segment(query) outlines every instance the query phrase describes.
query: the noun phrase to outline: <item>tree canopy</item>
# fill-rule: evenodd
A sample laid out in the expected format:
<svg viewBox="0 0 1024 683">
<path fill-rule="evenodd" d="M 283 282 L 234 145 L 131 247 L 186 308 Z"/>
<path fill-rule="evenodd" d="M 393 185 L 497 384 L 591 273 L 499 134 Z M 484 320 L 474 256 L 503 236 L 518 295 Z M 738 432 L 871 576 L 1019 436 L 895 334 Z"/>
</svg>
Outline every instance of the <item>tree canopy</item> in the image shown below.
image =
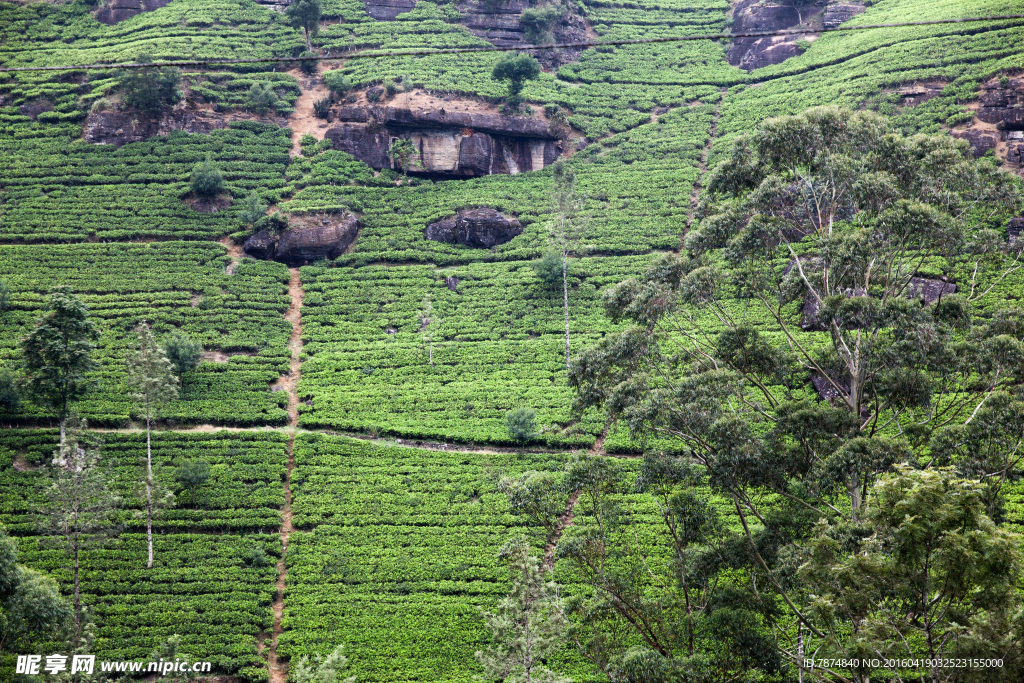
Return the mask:
<svg viewBox="0 0 1024 683">
<path fill-rule="evenodd" d="M 120 70 L 117 75 L 124 98 L 125 104 L 150 112 L 157 112 L 165 105 L 177 103 L 183 96 L 178 87 L 181 75 L 176 67 L 144 67 L 142 68 Z M 137 63 L 150 64 L 153 60 L 149 54 L 142 54 L 137 59 Z"/>
<path fill-rule="evenodd" d="M 491 75 L 493 79 L 507 82 L 508 93 L 506 99 L 507 108 L 513 111 L 517 110 L 521 102 L 521 92 L 526 81 L 536 79 L 540 73 L 540 63 L 533 57 L 526 54 L 518 54 L 504 56 L 493 68 Z"/>
</svg>

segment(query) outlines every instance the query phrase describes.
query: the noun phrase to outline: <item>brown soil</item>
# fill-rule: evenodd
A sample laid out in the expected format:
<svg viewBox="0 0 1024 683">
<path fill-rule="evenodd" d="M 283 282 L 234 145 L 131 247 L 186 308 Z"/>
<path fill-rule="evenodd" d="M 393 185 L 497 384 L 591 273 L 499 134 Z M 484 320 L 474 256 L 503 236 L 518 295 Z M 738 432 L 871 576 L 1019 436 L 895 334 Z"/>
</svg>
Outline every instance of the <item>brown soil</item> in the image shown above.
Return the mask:
<svg viewBox="0 0 1024 683">
<path fill-rule="evenodd" d="M 230 276 L 234 274 L 239 260 L 245 256 L 243 248 L 239 245 L 235 244 L 230 238 L 224 237 L 219 241 L 226 249 L 227 255 L 231 257 L 232 261 L 226 268 L 226 274 Z M 198 305 L 198 303 L 193 303 L 193 305 Z M 201 296 L 198 298 L 201 300 Z"/>
<path fill-rule="evenodd" d="M 233 199 L 231 194 L 223 193 L 211 198 L 201 197 L 190 197 L 183 200 L 183 203 L 199 213 L 216 213 L 232 205 Z"/>
<path fill-rule="evenodd" d="M 288 391 L 288 409 L 291 434 L 287 446 L 288 459 L 284 483 L 285 503 L 282 513 L 282 525 L 280 533 L 282 544 L 282 556 L 277 565 L 278 570 L 277 591 L 273 604 L 274 622 L 268 654 L 268 662 L 270 673 L 270 683 L 287 683 L 287 666 L 277 658 L 277 648 L 283 628 L 282 623 L 284 605 L 283 600 L 287 578 L 286 563 L 286 556 L 289 537 L 293 530 L 291 506 L 292 496 L 290 486 L 291 475 L 295 465 L 294 454 L 294 442 L 298 424 L 298 403 L 297 386 L 301 371 L 301 307 L 304 294 L 301 284 L 300 268 L 291 268 L 288 290 L 291 301 L 285 317 L 292 325 L 292 331 L 288 345 L 292 355 L 289 374 L 280 378 L 278 385 Z"/>
<path fill-rule="evenodd" d="M 574 491 L 569 497 L 564 513 L 559 517 L 559 521 L 554 535 L 552 541 L 545 546 L 544 553 L 544 567 L 549 570 L 553 568 L 554 560 L 554 550 L 564 531 L 567 527 L 571 525 L 574 517 L 574 508 L 581 491 Z"/>
<path fill-rule="evenodd" d="M 292 156 L 299 156 L 301 152 L 300 140 L 305 134 L 309 134 L 318 140 L 322 140 L 326 131 L 330 124 L 325 120 L 317 118 L 312 110 L 314 102 L 330 95 L 330 91 L 324 84 L 319 75 L 307 76 L 297 68 L 287 71 L 299 81 L 301 92 L 294 105 L 295 110 L 289 117 L 289 125 L 293 131 L 293 138 Z"/>
</svg>

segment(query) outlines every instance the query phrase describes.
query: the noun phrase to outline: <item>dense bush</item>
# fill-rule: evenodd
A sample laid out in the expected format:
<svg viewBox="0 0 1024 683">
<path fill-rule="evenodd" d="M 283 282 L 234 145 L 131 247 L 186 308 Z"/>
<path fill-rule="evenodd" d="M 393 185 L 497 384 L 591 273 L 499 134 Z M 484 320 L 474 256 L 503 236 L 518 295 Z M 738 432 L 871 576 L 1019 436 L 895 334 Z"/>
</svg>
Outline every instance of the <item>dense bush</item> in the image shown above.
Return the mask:
<svg viewBox="0 0 1024 683">
<path fill-rule="evenodd" d="M 173 67 L 144 67 L 146 68 L 127 69 L 119 71 L 117 75 L 125 104 L 147 111 L 159 111 L 163 106 L 175 103 L 181 99 L 182 94 L 178 87 L 181 77 L 180 71 Z M 138 63 L 148 64 L 154 61 L 150 54 L 142 54 L 136 59 Z"/>
<path fill-rule="evenodd" d="M 192 192 L 199 196 L 206 197 L 211 197 L 223 191 L 224 187 L 224 182 L 223 175 L 218 167 L 213 161 L 211 157 L 207 156 L 205 160 L 195 166 L 192 172 L 190 181 Z"/>
</svg>

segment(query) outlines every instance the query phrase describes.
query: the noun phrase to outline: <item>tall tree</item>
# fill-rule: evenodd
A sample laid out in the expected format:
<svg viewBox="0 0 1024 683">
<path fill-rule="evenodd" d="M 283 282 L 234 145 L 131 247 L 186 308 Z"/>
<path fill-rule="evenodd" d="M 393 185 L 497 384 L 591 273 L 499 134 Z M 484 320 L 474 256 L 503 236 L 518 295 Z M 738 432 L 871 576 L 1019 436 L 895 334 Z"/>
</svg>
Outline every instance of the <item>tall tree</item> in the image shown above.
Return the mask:
<svg viewBox="0 0 1024 683">
<path fill-rule="evenodd" d="M 127 359 L 128 382 L 132 397 L 144 411 L 146 422 L 147 469 L 145 483 L 147 506 L 148 568 L 153 567 L 153 547 L 152 528 L 153 506 L 153 478 L 151 436 L 151 425 L 152 419 L 162 404 L 177 397 L 177 386 L 171 364 L 163 350 L 153 336 L 149 327 L 144 323 L 135 328 L 138 335 L 138 347 Z"/>
<path fill-rule="evenodd" d="M 71 605 L 61 596 L 56 582 L 42 573 L 19 564 L 17 546 L 14 540 L 7 535 L 6 528 L 0 523 L 0 654 L 28 650 L 35 640 L 57 640 L 67 629 L 72 619 Z"/>
<path fill-rule="evenodd" d="M 806 547 L 807 560 L 798 571 L 814 598 L 810 613 L 822 637 L 811 636 L 805 645 L 825 658 L 894 661 L 920 659 L 920 666 L 886 666 L 898 677 L 910 669 L 932 683 L 969 680 L 980 674 L 987 681 L 1019 681 L 1024 673 L 1024 621 L 1018 584 L 1023 570 L 1019 536 L 998 528 L 987 515 L 983 485 L 959 478 L 952 470 L 917 471 L 901 465 L 895 475 L 887 475 L 877 482 L 862 519 L 831 524 L 821 519 Z M 971 675 L 954 667 L 943 666 L 942 660 L 999 659 L 1003 666 Z M 866 682 L 871 668 L 864 666 L 852 671 L 856 680 Z M 831 673 L 832 680 L 841 680 L 840 674 Z"/>
<path fill-rule="evenodd" d="M 557 584 L 550 581 L 525 540 L 517 538 L 501 549 L 500 556 L 507 562 L 511 585 L 510 592 L 493 613 L 484 613 L 485 623 L 492 636 L 492 645 L 476 653 L 476 657 L 483 667 L 486 679 L 498 679 L 508 683 L 571 683 L 571 679 L 560 675 L 547 668 L 544 663 L 547 657 L 559 651 L 565 644 L 565 633 L 568 626 Z"/>
<path fill-rule="evenodd" d="M 506 55 L 496 63 L 492 70 L 492 79 L 506 82 L 508 92 L 505 105 L 510 112 L 517 112 L 522 101 L 521 94 L 525 81 L 536 79 L 541 73 L 539 62 L 533 57 L 527 54 Z"/>
<path fill-rule="evenodd" d="M 147 66 L 140 68 L 119 70 L 116 75 L 124 95 L 125 104 L 150 112 L 159 112 L 164 105 L 174 104 L 182 98 L 182 94 L 178 87 L 181 75 L 176 67 L 163 67 Z M 154 61 L 149 54 L 140 54 L 136 61 L 142 64 L 149 64 Z"/>
<path fill-rule="evenodd" d="M 41 532 L 53 538 L 62 545 L 72 561 L 74 622 L 77 630 L 80 623 L 81 609 L 79 586 L 80 553 L 91 545 L 99 543 L 118 530 L 113 521 L 113 515 L 120 503 L 120 498 L 113 492 L 111 475 L 102 463 L 99 440 L 86 432 L 87 424 L 72 415 L 68 436 L 56 451 L 52 463 L 50 484 L 44 493 L 47 503 L 40 516 Z"/>
<path fill-rule="evenodd" d="M 20 341 L 24 368 L 22 385 L 27 395 L 36 403 L 53 414 L 59 422 L 62 445 L 65 439 L 65 424 L 71 402 L 85 395 L 94 384 L 86 375 L 99 367 L 92 357 L 99 335 L 89 318 L 87 309 L 67 286 L 57 286 L 52 289 L 47 299 L 45 312 L 37 321 L 31 332 Z"/>
<path fill-rule="evenodd" d="M 576 177 L 574 172 L 561 158 L 553 165 L 552 182 L 552 200 L 556 215 L 552 231 L 552 237 L 557 244 L 560 252 L 564 312 L 566 356 L 566 371 L 570 370 L 570 324 L 568 294 L 568 261 L 570 254 L 581 247 L 580 242 L 588 225 L 581 213 L 582 202 L 576 193 Z"/>
<path fill-rule="evenodd" d="M 303 29 L 308 51 L 312 52 L 310 36 L 317 34 L 321 12 L 321 5 L 320 0 L 296 0 L 284 11 L 294 27 Z"/>
<path fill-rule="evenodd" d="M 15 374 L 9 368 L 0 368 L 0 413 L 10 416 L 15 414 L 19 410 L 21 401 Z"/>
<path fill-rule="evenodd" d="M 767 120 L 752 134 L 737 138 L 729 156 L 711 175 L 698 229 L 687 235 L 685 255 L 657 258 L 643 277 L 618 284 L 603 297 L 611 319 L 632 323 L 574 359 L 569 382 L 576 390 L 576 409 L 603 406 L 610 420 L 624 420 L 637 438 L 662 437 L 707 469 L 709 486 L 730 500 L 746 540 L 751 586 L 766 604 L 780 601 L 817 638 L 816 626 L 787 586 L 783 558 L 820 517 L 838 522 L 859 517 L 876 478 L 899 462 L 926 463 L 943 430 L 975 422 L 1024 376 L 1024 327 L 1010 311 L 996 324 L 978 324 L 972 314 L 978 302 L 1020 265 L 1020 253 L 1005 254 L 1005 241 L 989 227 L 1020 204 L 1019 184 L 992 164 L 974 160 L 965 144 L 944 136 L 901 137 L 877 114 L 822 107 L 794 116 Z M 959 468 L 1001 473 L 1008 462 L 965 447 L 945 448 Z M 921 279 L 924 263 L 930 263 L 931 279 Z M 836 504 L 836 494 L 848 495 L 849 505 Z M 777 496 L 767 508 L 761 493 Z M 939 275 L 956 280 L 957 293 Z"/>
</svg>

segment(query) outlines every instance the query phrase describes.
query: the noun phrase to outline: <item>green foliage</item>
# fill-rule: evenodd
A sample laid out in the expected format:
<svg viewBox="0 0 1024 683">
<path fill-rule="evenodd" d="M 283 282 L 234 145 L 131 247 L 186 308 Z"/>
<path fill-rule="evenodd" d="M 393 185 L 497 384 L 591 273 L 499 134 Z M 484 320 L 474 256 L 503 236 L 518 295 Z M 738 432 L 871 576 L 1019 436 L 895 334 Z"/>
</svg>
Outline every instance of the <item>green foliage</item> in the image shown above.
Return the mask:
<svg viewBox="0 0 1024 683">
<path fill-rule="evenodd" d="M 253 83 L 248 92 L 247 97 L 247 104 L 249 108 L 261 114 L 277 107 L 278 99 L 272 83 L 268 82 L 261 83 Z"/>
<path fill-rule="evenodd" d="M 315 116 L 322 119 L 327 119 L 330 113 L 330 107 L 332 103 L 331 96 L 326 97 L 315 100 L 313 104 L 313 108 Z"/>
<path fill-rule="evenodd" d="M 536 411 L 529 408 L 518 408 L 509 412 L 506 416 L 505 424 L 510 439 L 516 442 L 523 443 L 536 439 L 539 435 L 539 430 L 536 419 Z"/>
<path fill-rule="evenodd" d="M 126 359 L 127 371 L 126 375 L 131 397 L 145 410 L 145 416 L 148 424 L 151 412 L 155 412 L 160 405 L 176 398 L 178 394 L 178 383 L 175 379 L 174 372 L 179 362 L 184 365 L 188 358 L 182 358 L 182 353 L 178 353 L 174 365 L 163 349 L 156 341 L 149 326 L 142 322 L 135 330 L 138 336 L 138 346 Z M 179 352 L 187 354 L 195 348 L 187 348 L 189 342 L 179 337 L 170 340 Z"/>
<path fill-rule="evenodd" d="M 258 194 L 251 192 L 245 197 L 240 218 L 243 224 L 248 225 L 252 225 L 266 214 L 268 207 L 262 200 Z"/>
<path fill-rule="evenodd" d="M 553 26 L 560 18 L 560 12 L 556 7 L 549 5 L 541 7 L 530 7 L 524 10 L 520 16 L 520 24 L 524 31 L 524 37 L 527 42 L 534 45 L 545 44 L 554 42 L 554 37 L 552 31 Z"/>
<path fill-rule="evenodd" d="M 396 138 L 391 144 L 388 150 L 388 156 L 393 160 L 398 162 L 403 175 L 407 174 L 409 165 L 410 159 L 417 151 L 412 141 L 406 138 Z"/>
<path fill-rule="evenodd" d="M 333 94 L 340 96 L 346 94 L 353 86 L 350 76 L 341 71 L 337 71 L 326 71 L 323 75 L 323 79 L 324 85 L 329 88 Z"/>
<path fill-rule="evenodd" d="M 321 15 L 321 0 L 297 0 L 286 7 L 285 15 L 294 27 L 303 29 L 306 37 L 307 50 L 312 50 L 310 39 L 311 35 L 315 35 L 319 28 L 319 22 Z"/>
<path fill-rule="evenodd" d="M 10 308 L 10 289 L 6 282 L 0 280 L 0 314 Z"/>
<path fill-rule="evenodd" d="M 163 106 L 176 103 L 181 99 L 182 94 L 178 87 L 181 79 L 181 72 L 176 67 L 144 67 L 140 68 L 121 70 L 114 76 L 119 82 L 125 104 L 150 112 L 158 112 Z M 145 65 L 154 61 L 151 55 L 143 53 L 134 61 Z"/>
<path fill-rule="evenodd" d="M 72 615 L 71 605 L 60 594 L 57 584 L 53 579 L 18 562 L 18 548 L 15 540 L 8 536 L 6 528 L 0 523 L 0 653 L 23 652 L 32 650 L 36 642 L 59 639 L 70 626 Z"/>
<path fill-rule="evenodd" d="M 299 62 L 300 69 L 306 76 L 312 76 L 316 74 L 317 70 L 317 60 L 313 59 L 306 59 Z M 317 53 L 307 50 L 297 55 L 300 57 L 315 57 Z"/>
<path fill-rule="evenodd" d="M 534 262 L 533 268 L 539 280 L 548 287 L 553 289 L 562 283 L 562 256 L 560 251 L 546 251 L 541 258 Z"/>
<path fill-rule="evenodd" d="M 175 330 L 165 337 L 163 344 L 163 350 L 179 380 L 179 388 L 183 387 L 185 377 L 198 367 L 202 351 L 202 345 L 192 340 L 186 333 L 179 330 Z"/>
<path fill-rule="evenodd" d="M 192 505 L 195 506 L 195 499 L 198 489 L 204 485 L 210 477 L 210 464 L 205 461 L 193 461 L 185 460 L 178 467 L 175 479 L 185 492 L 190 493 Z"/>
<path fill-rule="evenodd" d="M 507 89 L 506 106 L 512 111 L 516 111 L 522 101 L 521 92 L 526 81 L 536 79 L 540 74 L 540 66 L 538 61 L 529 54 L 517 54 L 503 57 L 492 69 L 491 76 L 494 80 L 507 81 Z"/>
<path fill-rule="evenodd" d="M 95 383 L 87 375 L 99 366 L 92 356 L 99 334 L 93 322 L 88 317 L 88 310 L 81 300 L 74 296 L 70 287 L 59 285 L 51 289 L 46 301 L 45 313 L 38 318 L 32 330 L 21 341 L 20 346 L 24 367 L 21 385 L 27 397 L 54 416 L 63 424 L 69 413 L 70 403 L 85 396 Z"/>
<path fill-rule="evenodd" d="M 900 466 L 895 474 L 880 478 L 862 519 L 836 525 L 820 521 L 806 547 L 807 560 L 798 574 L 815 598 L 812 614 L 822 630 L 805 645 L 829 657 L 852 658 L 880 656 L 885 659 L 921 658 L 920 665 L 884 667 L 902 674 L 908 668 L 931 680 L 965 680 L 940 666 L 946 658 L 1004 658 L 1004 668 L 984 674 L 985 680 L 1013 680 L 1021 675 L 1024 635 L 1017 611 L 1022 601 L 1017 584 L 1023 567 L 1019 537 L 997 527 L 985 513 L 985 497 L 978 482 L 960 479 L 950 470 L 922 471 Z M 864 674 L 867 666 L 855 671 Z"/>
<path fill-rule="evenodd" d="M 201 197 L 213 197 L 224 190 L 224 178 L 220 169 L 208 154 L 204 161 L 196 165 L 192 170 L 190 182 L 192 192 Z"/>
<path fill-rule="evenodd" d="M 288 228 L 288 216 L 282 212 L 278 211 L 262 217 L 254 224 L 253 229 L 256 231 L 266 230 L 272 234 L 279 234 Z"/>
<path fill-rule="evenodd" d="M 14 372 L 8 368 L 0 368 L 0 410 L 6 415 L 12 415 L 18 413 L 21 403 L 20 395 L 17 385 L 16 376 Z"/>
<path fill-rule="evenodd" d="M 348 668 L 348 660 L 343 654 L 344 645 L 340 644 L 326 657 L 315 655 L 310 662 L 307 657 L 301 657 L 295 665 L 295 669 L 292 676 L 295 683 L 353 683 L 357 680 L 355 676 L 342 678 L 344 670 Z"/>
<path fill-rule="evenodd" d="M 572 679 L 559 675 L 544 665 L 549 657 L 561 650 L 566 641 L 566 633 L 569 623 L 565 615 L 557 584 L 549 580 L 536 557 L 532 555 L 529 543 L 522 539 L 514 539 L 502 548 L 499 555 L 507 562 L 511 587 L 508 596 L 500 602 L 494 612 L 484 612 L 484 620 L 493 640 L 489 647 L 474 654 L 483 667 L 486 678 L 518 683 L 533 681 L 548 683 L 571 683 Z"/>
</svg>

